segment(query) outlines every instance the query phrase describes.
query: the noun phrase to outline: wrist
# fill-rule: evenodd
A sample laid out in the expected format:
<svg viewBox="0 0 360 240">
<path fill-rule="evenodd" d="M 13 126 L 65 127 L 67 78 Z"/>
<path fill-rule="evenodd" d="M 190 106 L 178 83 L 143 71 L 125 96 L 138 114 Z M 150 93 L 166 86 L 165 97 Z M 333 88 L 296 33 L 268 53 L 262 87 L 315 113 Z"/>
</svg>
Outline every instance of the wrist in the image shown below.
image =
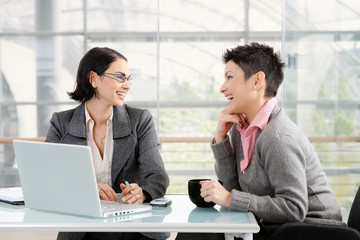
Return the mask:
<svg viewBox="0 0 360 240">
<path fill-rule="evenodd" d="M 214 144 L 217 143 L 221 142 L 222 141 L 226 138 L 226 134 L 225 136 L 216 136 L 215 134 L 214 140 Z"/>
<path fill-rule="evenodd" d="M 230 192 L 228 192 L 227 201 L 227 206 L 229 209 L 231 204 L 232 198 L 232 193 Z"/>
<path fill-rule="evenodd" d="M 147 198 L 147 196 L 143 191 L 142 195 L 144 203 Z"/>
</svg>

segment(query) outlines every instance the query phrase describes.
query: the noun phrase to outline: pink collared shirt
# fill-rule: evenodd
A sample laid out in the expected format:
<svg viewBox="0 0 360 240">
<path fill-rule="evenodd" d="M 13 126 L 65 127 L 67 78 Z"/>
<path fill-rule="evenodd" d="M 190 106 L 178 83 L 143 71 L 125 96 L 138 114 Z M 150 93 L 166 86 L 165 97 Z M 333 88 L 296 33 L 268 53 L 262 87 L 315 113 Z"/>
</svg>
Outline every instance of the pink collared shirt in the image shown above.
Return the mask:
<svg viewBox="0 0 360 240">
<path fill-rule="evenodd" d="M 245 127 L 241 129 L 240 124 L 237 124 L 237 130 L 240 132 L 241 136 L 242 148 L 243 146 L 244 159 L 240 163 L 240 168 L 242 175 L 250 164 L 252 156 L 256 138 L 259 127 L 262 130 L 267 126 L 270 115 L 273 109 L 277 103 L 276 97 L 273 97 L 263 106 L 249 126 L 245 126 Z"/>
</svg>

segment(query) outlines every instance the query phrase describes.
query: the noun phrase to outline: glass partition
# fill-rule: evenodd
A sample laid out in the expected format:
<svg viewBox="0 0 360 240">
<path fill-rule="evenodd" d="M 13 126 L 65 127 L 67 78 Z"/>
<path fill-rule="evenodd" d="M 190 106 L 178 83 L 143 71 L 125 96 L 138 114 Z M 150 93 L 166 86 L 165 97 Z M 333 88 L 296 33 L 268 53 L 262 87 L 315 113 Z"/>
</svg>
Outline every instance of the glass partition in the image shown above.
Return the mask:
<svg viewBox="0 0 360 240">
<path fill-rule="evenodd" d="M 0 132 L 3 144 L 0 144 L 0 187 L 19 185 L 10 137 L 43 138 L 46 134 L 52 112 L 74 107 L 77 103 L 70 101 L 66 93 L 73 90 L 77 68 L 81 58 L 86 51 L 95 46 L 107 46 L 115 49 L 127 56 L 134 81 L 126 103 L 130 105 L 149 109 L 153 115 L 161 143 L 161 152 L 171 180 L 168 193 L 186 193 L 187 179 L 198 177 L 216 177 L 213 168 L 214 161 L 209 144 L 215 130 L 220 110 L 226 106 L 226 100 L 219 92 L 223 77 L 224 66 L 221 61 L 221 55 L 228 48 L 254 41 L 267 43 L 281 53 L 286 64 L 285 79 L 280 96 L 282 106 L 293 121 L 299 125 L 313 143 L 339 203 L 347 210 L 359 182 L 359 109 L 360 72 L 359 61 L 359 21 L 360 7 L 356 0 L 330 0 L 325 2 L 302 0 L 251 1 L 247 0 L 202 1 L 162 0 L 90 0 L 0 0 Z"/>
<path fill-rule="evenodd" d="M 352 137 L 359 137 L 360 114 L 359 110 L 360 70 L 359 46 L 360 6 L 358 1 L 343 1 L 331 0 L 326 2 L 310 1 L 285 1 L 285 56 L 287 61 L 286 76 L 283 86 L 284 108 L 293 121 L 297 123 L 305 132 L 307 136 L 322 137 L 325 142 L 315 142 L 314 146 L 324 167 L 327 171 L 329 181 L 340 205 L 347 209 L 350 207 L 354 195 L 359 185 L 359 171 L 360 163 L 359 159 L 360 145 L 351 141 Z M 335 137 L 335 142 L 326 141 Z"/>
</svg>

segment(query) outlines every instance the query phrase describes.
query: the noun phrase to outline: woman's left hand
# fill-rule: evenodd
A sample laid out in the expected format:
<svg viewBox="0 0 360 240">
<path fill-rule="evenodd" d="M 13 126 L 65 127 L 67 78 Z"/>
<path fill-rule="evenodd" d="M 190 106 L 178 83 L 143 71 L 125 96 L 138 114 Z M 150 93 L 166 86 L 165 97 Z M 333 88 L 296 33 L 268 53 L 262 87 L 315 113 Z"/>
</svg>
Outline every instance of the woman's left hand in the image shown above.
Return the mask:
<svg viewBox="0 0 360 240">
<path fill-rule="evenodd" d="M 132 183 L 127 186 L 121 182 L 120 187 L 122 189 L 122 193 L 121 194 L 122 198 L 121 201 L 130 204 L 140 204 L 144 202 L 146 198 L 146 195 L 143 193 L 142 188 L 139 187 L 136 183 Z"/>
<path fill-rule="evenodd" d="M 199 181 L 202 186 L 200 190 L 201 193 L 200 193 L 206 202 L 213 202 L 223 207 L 230 207 L 230 205 L 232 197 L 232 193 L 227 191 L 219 182 L 220 181 L 216 180 L 213 179 L 209 181 Z"/>
</svg>

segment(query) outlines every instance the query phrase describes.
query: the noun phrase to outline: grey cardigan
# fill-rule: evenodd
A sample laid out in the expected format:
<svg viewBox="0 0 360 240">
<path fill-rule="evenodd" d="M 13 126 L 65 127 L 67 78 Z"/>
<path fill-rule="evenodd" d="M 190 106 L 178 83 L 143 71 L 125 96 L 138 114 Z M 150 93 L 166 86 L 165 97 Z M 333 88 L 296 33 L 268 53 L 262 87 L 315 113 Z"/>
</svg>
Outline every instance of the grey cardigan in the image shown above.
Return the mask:
<svg viewBox="0 0 360 240">
<path fill-rule="evenodd" d="M 251 162 L 243 175 L 240 171 L 240 161 L 244 158 L 240 134 L 234 125 L 230 132 L 230 136 L 223 141 L 211 145 L 216 160 L 215 167 L 218 178 L 223 181 L 224 187 L 233 193 L 230 208 L 243 211 L 250 211 L 265 224 L 280 224 L 288 222 L 299 222 L 303 221 L 330 224 L 343 225 L 341 211 L 327 182 L 326 176 L 322 169 L 320 162 L 312 146 L 300 128 L 290 120 L 279 106 L 275 106 L 270 116 L 268 124 L 263 131 L 259 130 L 257 135 Z"/>
<path fill-rule="evenodd" d="M 112 187 L 117 193 L 121 193 L 120 184 L 126 181 L 137 183 L 143 190 L 147 197 L 146 202 L 164 196 L 169 183 L 169 179 L 164 166 L 159 150 L 159 144 L 152 117 L 149 111 L 124 105 L 121 107 L 113 107 L 113 132 L 114 146 L 111 172 L 112 182 Z M 86 136 L 85 103 L 83 103 L 74 109 L 54 113 L 50 122 L 50 127 L 46 139 L 47 142 L 87 145 Z M 84 233 L 65 233 L 59 234 L 58 239 L 81 239 Z M 160 239 L 168 238 L 168 234 L 157 233 L 150 236 Z"/>
</svg>

